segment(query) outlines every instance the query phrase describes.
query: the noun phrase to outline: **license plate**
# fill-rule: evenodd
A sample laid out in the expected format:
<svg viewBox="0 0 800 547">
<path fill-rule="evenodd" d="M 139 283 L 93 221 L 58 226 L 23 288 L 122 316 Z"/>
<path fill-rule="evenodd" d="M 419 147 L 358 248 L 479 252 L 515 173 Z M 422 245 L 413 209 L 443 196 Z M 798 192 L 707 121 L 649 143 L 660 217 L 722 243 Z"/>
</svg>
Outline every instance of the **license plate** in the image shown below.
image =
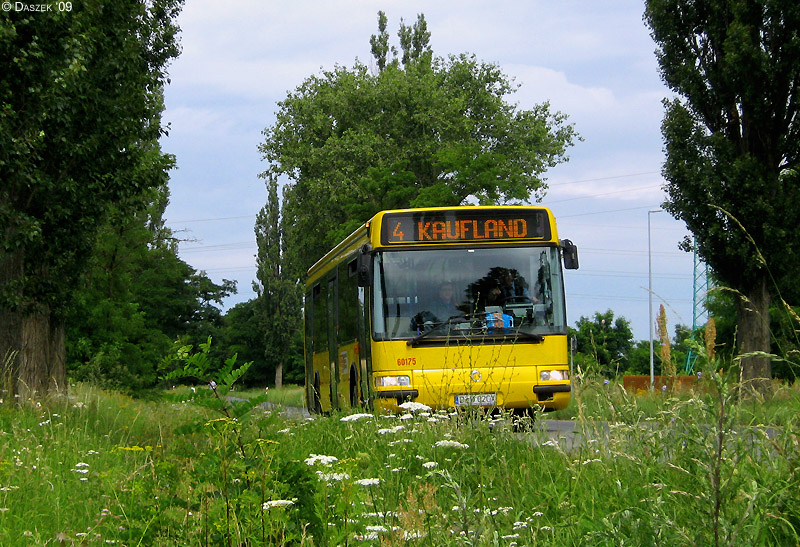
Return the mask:
<svg viewBox="0 0 800 547">
<path fill-rule="evenodd" d="M 478 393 L 476 394 L 469 394 L 455 395 L 454 400 L 456 406 L 496 406 L 496 399 L 497 401 L 496 393 Z"/>
</svg>

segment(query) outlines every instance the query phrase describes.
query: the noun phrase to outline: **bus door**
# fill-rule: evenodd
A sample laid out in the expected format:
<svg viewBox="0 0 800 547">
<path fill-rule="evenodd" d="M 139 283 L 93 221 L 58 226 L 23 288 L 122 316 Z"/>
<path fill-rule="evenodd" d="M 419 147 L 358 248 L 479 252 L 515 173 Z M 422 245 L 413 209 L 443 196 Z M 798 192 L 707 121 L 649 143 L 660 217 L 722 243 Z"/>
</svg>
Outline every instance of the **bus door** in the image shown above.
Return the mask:
<svg viewBox="0 0 800 547">
<path fill-rule="evenodd" d="M 330 378 L 330 393 L 331 409 L 338 408 L 339 403 L 338 398 L 338 383 L 339 379 L 338 362 L 338 309 L 337 278 L 333 277 L 328 281 L 327 302 L 327 311 L 328 347 Z"/>
<path fill-rule="evenodd" d="M 366 299 L 366 287 L 358 287 L 358 342 L 359 350 L 358 355 L 360 380 L 361 388 L 360 392 L 362 401 L 369 401 L 371 406 L 372 396 L 372 390 L 371 377 L 372 373 L 371 354 L 371 330 L 369 318 L 369 305 Z"/>
</svg>

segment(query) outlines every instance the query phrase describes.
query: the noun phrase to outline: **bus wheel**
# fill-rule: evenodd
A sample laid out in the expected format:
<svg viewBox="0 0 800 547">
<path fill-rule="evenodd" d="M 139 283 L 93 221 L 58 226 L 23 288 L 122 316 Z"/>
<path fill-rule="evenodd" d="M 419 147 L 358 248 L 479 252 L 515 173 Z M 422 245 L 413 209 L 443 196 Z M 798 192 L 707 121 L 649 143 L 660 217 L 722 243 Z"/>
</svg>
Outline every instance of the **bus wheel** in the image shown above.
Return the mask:
<svg viewBox="0 0 800 547">
<path fill-rule="evenodd" d="M 352 367 L 350 373 L 350 404 L 351 408 L 355 408 L 360 405 L 359 386 L 358 379 L 355 367 Z"/>
<path fill-rule="evenodd" d="M 320 382 L 319 375 L 316 373 L 315 377 L 313 389 L 314 390 L 313 403 L 313 411 L 317 414 L 321 414 L 322 410 L 320 396 Z"/>
</svg>

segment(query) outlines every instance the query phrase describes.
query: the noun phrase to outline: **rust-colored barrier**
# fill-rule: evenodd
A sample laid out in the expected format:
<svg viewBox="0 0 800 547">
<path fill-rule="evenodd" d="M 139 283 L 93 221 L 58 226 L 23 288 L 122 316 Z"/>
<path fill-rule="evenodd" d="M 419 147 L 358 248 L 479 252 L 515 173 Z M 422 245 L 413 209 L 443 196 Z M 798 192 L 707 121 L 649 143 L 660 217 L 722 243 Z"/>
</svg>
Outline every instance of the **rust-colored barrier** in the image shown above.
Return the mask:
<svg viewBox="0 0 800 547">
<path fill-rule="evenodd" d="M 675 382 L 675 388 L 679 391 L 692 389 L 697 381 L 697 376 L 654 376 L 654 389 L 659 391 L 664 390 L 665 385 L 667 390 L 672 390 L 673 386 L 673 379 Z M 623 387 L 627 390 L 635 393 L 639 391 L 646 391 L 650 389 L 650 375 L 643 376 L 623 376 Z"/>
</svg>

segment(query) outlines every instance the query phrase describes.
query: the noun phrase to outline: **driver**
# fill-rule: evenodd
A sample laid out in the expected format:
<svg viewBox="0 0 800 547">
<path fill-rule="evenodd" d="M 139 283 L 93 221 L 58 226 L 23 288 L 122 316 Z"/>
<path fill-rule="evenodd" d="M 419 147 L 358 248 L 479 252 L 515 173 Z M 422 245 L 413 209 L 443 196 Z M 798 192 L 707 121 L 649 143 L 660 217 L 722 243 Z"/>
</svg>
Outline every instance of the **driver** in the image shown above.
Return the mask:
<svg viewBox="0 0 800 547">
<path fill-rule="evenodd" d="M 412 329 L 418 330 L 428 323 L 432 324 L 445 322 L 450 318 L 464 313 L 458 307 L 455 287 L 452 282 L 446 281 L 440 284 L 436 296 L 426 305 L 426 310 L 416 315 L 412 320 Z"/>
<path fill-rule="evenodd" d="M 453 316 L 462 313 L 458 308 L 458 303 L 455 296 L 456 292 L 453 283 L 449 282 L 444 282 L 439 287 L 437 295 L 430 303 L 428 309 L 435 318 L 436 321 L 444 321 Z"/>
</svg>

